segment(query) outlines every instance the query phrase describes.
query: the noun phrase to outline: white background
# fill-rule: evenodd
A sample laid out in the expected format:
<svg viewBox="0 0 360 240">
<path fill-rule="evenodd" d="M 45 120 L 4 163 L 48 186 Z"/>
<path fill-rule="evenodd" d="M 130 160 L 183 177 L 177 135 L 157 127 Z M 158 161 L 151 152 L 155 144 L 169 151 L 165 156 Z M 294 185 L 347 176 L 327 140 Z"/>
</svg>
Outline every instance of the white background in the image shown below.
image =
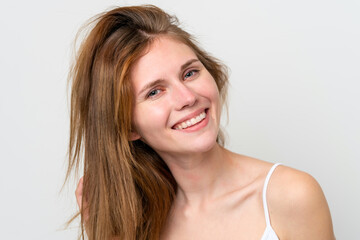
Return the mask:
<svg viewBox="0 0 360 240">
<path fill-rule="evenodd" d="M 358 234 L 360 210 L 360 126 L 360 83 L 360 3 L 356 0 L 332 1 L 313 0 L 293 1 L 280 0 L 268 1 L 198 1 L 190 0 L 174 1 L 164 0 L 150 2 L 179 17 L 185 28 L 196 36 L 204 48 L 225 62 L 231 68 L 230 83 L 228 138 L 228 146 L 231 150 L 273 162 L 279 162 L 310 173 L 317 179 L 323 188 L 330 207 L 337 239 L 355 239 Z M 0 239 L 76 239 L 77 227 L 63 230 L 64 224 L 75 210 L 74 185 L 70 184 L 60 193 L 60 189 L 64 178 L 67 146 L 69 117 L 66 88 L 67 74 L 72 48 L 72 42 L 78 29 L 87 19 L 100 12 L 117 5 L 147 3 L 143 1 L 97 1 L 93 0 L 61 1 L 20 0 L 3 2 L 0 9 L 0 150 Z"/>
</svg>

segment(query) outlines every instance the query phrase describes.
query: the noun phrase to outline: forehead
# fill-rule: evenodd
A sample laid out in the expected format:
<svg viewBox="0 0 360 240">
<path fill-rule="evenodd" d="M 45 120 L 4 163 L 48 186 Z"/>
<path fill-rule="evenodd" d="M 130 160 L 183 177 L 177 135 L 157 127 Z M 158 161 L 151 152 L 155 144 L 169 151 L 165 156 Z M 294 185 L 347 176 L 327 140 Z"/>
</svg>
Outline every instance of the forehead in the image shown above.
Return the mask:
<svg viewBox="0 0 360 240">
<path fill-rule="evenodd" d="M 163 76 L 179 70 L 181 65 L 188 61 L 190 59 L 197 59 L 197 57 L 193 50 L 188 46 L 176 39 L 167 36 L 163 36 L 154 40 L 147 50 L 144 55 L 137 60 L 132 67 L 131 72 L 131 79 L 133 79 L 134 83 L 140 78 L 143 82 L 145 79 L 158 78 L 162 78 L 167 76 Z"/>
</svg>

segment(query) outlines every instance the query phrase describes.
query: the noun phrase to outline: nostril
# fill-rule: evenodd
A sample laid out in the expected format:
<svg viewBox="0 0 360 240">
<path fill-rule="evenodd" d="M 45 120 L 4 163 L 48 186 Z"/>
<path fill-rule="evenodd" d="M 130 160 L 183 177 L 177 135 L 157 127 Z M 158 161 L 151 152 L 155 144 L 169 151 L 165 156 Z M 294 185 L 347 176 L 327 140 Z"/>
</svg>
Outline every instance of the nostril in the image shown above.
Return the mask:
<svg viewBox="0 0 360 240">
<path fill-rule="evenodd" d="M 197 101 L 195 98 L 194 100 L 189 101 L 191 100 L 186 101 L 186 103 L 182 105 L 181 109 L 184 109 L 185 108 L 194 106 Z"/>
</svg>

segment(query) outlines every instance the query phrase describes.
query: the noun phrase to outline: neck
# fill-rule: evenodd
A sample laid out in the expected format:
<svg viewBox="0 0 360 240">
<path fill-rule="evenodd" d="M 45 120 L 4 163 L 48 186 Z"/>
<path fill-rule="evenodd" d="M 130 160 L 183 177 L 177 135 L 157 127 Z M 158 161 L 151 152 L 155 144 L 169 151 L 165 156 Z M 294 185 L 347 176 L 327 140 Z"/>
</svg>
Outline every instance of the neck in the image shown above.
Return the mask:
<svg viewBox="0 0 360 240">
<path fill-rule="evenodd" d="M 229 170 L 231 166 L 231 158 L 230 158 L 227 150 L 216 144 L 209 152 L 177 156 L 161 156 L 167 164 L 173 175 L 178 185 L 177 200 L 189 206 L 200 206 L 211 199 L 213 199 L 220 195 L 223 188 L 223 185 L 228 177 Z"/>
</svg>

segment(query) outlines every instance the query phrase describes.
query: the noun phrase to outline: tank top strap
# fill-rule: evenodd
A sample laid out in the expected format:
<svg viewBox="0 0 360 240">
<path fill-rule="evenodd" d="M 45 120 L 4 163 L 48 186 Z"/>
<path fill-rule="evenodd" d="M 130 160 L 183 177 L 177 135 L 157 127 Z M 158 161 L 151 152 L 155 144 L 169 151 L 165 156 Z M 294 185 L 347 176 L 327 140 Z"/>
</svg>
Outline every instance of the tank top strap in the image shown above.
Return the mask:
<svg viewBox="0 0 360 240">
<path fill-rule="evenodd" d="M 266 226 L 271 226 L 270 221 L 269 213 L 268 208 L 266 195 L 267 191 L 267 187 L 271 176 L 277 166 L 281 165 L 281 163 L 277 163 L 272 166 L 267 175 L 264 183 L 262 195 L 263 199 L 263 205 L 265 217 L 266 222 Z"/>
</svg>

